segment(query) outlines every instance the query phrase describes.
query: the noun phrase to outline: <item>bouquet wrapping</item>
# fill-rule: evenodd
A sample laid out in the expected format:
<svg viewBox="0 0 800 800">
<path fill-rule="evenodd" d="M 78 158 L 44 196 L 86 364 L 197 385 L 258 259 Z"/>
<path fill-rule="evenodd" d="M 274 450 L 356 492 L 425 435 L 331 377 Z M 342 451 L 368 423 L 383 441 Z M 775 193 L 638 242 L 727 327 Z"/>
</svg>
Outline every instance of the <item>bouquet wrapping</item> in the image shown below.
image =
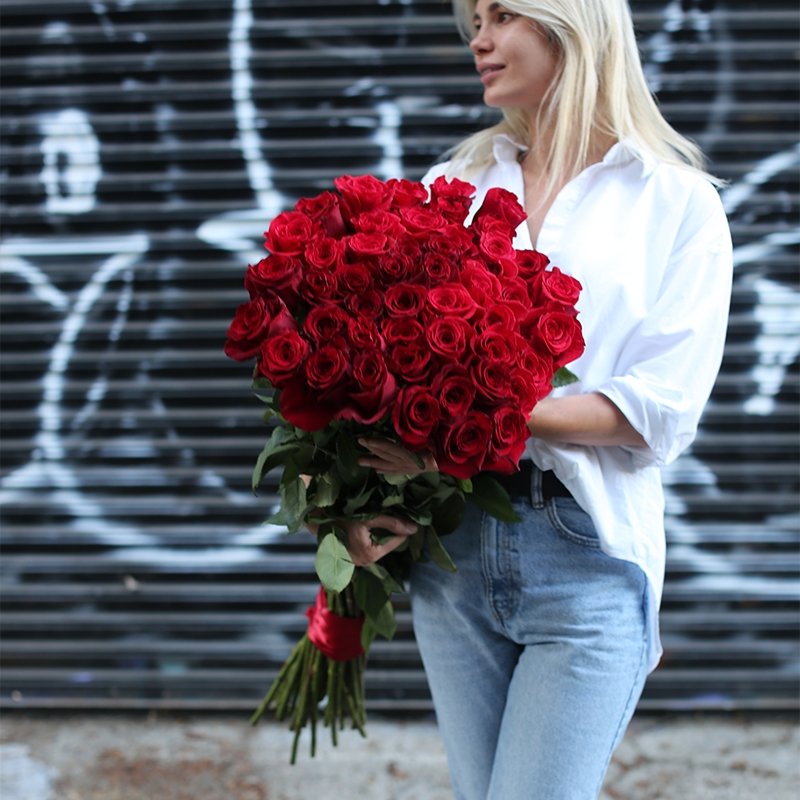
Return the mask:
<svg viewBox="0 0 800 800">
<path fill-rule="evenodd" d="M 247 268 L 244 282 L 250 299 L 237 308 L 225 342 L 225 354 L 238 361 L 255 360 L 253 390 L 265 403 L 272 432 L 256 463 L 252 481 L 254 492 L 270 470 L 281 468 L 279 511 L 269 520 L 293 531 L 309 526 L 317 534 L 316 570 L 322 586 L 309 615 L 309 628 L 284 665 L 253 718 L 254 723 L 269 707 L 294 730 L 293 763 L 301 730 L 310 726 L 313 756 L 318 718 L 333 735 L 347 723 L 365 733 L 363 674 L 366 654 L 376 634 L 391 638 L 396 629 L 391 594 L 400 592 L 414 560 L 431 559 L 446 570 L 456 569 L 439 538 L 457 528 L 468 499 L 500 519 L 515 519 L 508 496 L 491 474 L 509 474 L 517 469 L 528 435 L 527 418 L 535 404 L 555 386 L 575 379 L 565 367 L 582 353 L 584 344 L 575 306 L 581 285 L 534 250 L 514 250 L 515 229 L 527 217 L 512 192 L 492 188 L 467 226 L 475 188 L 465 181 L 438 178 L 428 191 L 423 184 L 406 180 L 382 181 L 368 175 L 337 177 L 334 190 L 299 200 L 294 208 L 275 217 L 264 237 L 268 256 Z M 370 567 L 355 567 L 348 554 L 342 521 L 373 518 L 382 513 L 411 519 L 419 528 L 401 547 Z M 387 438 L 414 453 L 432 452 L 439 470 L 410 476 L 378 473 L 359 465 L 359 438 Z"/>
</svg>

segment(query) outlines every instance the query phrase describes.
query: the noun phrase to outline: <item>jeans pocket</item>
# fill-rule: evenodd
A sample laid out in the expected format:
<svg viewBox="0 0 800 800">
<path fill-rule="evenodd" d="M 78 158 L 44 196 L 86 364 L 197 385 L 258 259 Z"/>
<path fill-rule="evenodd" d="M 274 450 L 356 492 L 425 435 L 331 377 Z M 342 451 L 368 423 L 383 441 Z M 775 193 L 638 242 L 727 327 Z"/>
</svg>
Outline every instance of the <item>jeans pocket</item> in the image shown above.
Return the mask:
<svg viewBox="0 0 800 800">
<path fill-rule="evenodd" d="M 572 497 L 552 497 L 545 505 L 546 511 L 551 524 L 561 537 L 582 546 L 599 549 L 600 543 L 597 531 L 591 518 L 587 512 L 583 510 Z"/>
</svg>

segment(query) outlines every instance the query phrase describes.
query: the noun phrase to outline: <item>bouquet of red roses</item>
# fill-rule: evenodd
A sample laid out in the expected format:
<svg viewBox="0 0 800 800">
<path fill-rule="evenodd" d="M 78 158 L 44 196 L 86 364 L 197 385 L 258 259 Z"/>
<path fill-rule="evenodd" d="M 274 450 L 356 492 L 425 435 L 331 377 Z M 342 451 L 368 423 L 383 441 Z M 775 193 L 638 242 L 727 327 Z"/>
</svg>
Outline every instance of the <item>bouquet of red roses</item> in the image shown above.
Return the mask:
<svg viewBox="0 0 800 800">
<path fill-rule="evenodd" d="M 575 379 L 564 367 L 582 353 L 584 344 L 575 306 L 581 287 L 575 279 L 548 265 L 548 258 L 534 250 L 514 250 L 515 229 L 527 217 L 513 194 L 499 188 L 490 190 L 469 225 L 465 227 L 475 188 L 464 181 L 438 178 L 429 191 L 420 183 L 403 180 L 382 181 L 370 176 L 337 178 L 334 191 L 303 199 L 273 220 L 265 236 L 269 255 L 246 270 L 245 284 L 251 299 L 237 308 L 225 345 L 226 354 L 236 360 L 256 359 L 253 385 L 277 423 L 254 468 L 254 491 L 268 471 L 282 466 L 279 512 L 270 520 L 294 532 L 307 525 L 318 531 L 316 567 L 322 586 L 309 615 L 309 630 L 288 659 L 253 718 L 254 723 L 272 704 L 279 719 L 290 717 L 294 732 L 293 762 L 301 729 L 310 724 L 313 756 L 318 713 L 334 736 L 347 720 L 364 733 L 363 671 L 365 655 L 376 633 L 390 638 L 395 630 L 391 593 L 401 590 L 413 561 L 428 557 L 446 569 L 455 569 L 439 538 L 459 525 L 467 497 L 498 518 L 514 519 L 508 496 L 490 474 L 515 472 L 528 436 L 527 415 L 552 386 Z M 368 519 L 386 513 L 414 520 L 419 530 L 400 548 L 371 567 L 355 567 L 348 554 L 342 520 Z M 360 466 L 358 440 L 363 436 L 388 438 L 415 453 L 431 451 L 440 470 L 411 477 L 378 473 Z"/>
</svg>

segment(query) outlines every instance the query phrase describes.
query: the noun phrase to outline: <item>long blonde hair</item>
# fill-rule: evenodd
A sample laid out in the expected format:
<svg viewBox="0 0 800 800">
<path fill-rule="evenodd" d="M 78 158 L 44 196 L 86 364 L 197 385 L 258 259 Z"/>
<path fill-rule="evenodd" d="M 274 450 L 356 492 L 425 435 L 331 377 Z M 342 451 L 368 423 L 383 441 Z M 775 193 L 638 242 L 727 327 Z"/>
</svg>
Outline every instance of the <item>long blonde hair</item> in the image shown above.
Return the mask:
<svg viewBox="0 0 800 800">
<path fill-rule="evenodd" d="M 539 131 L 548 131 L 545 159 L 551 189 L 574 176 L 586 166 L 593 150 L 601 141 L 629 139 L 658 159 L 699 171 L 717 185 L 722 182 L 705 172 L 703 155 L 698 147 L 671 127 L 661 113 L 644 77 L 627 0 L 504 0 L 502 5 L 510 11 L 529 18 L 538 26 L 552 44 L 557 55 L 557 74 L 534 122 L 521 109 L 503 109 L 503 120 L 494 126 L 474 134 L 452 149 L 448 155 L 470 171 L 492 162 L 492 138 L 503 132 L 523 145 L 537 144 Z M 475 35 L 473 20 L 476 0 L 452 0 L 457 24 L 467 42 Z"/>
</svg>

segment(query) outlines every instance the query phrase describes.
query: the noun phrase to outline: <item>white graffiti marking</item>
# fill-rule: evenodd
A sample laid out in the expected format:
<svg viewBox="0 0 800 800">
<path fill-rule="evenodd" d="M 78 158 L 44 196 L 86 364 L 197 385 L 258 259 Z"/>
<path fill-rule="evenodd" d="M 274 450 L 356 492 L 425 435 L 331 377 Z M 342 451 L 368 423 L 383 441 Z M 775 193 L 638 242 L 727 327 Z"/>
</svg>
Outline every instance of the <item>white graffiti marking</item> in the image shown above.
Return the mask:
<svg viewBox="0 0 800 800">
<path fill-rule="evenodd" d="M 72 108 L 45 115 L 39 120 L 42 138 L 40 147 L 44 163 L 39 177 L 46 190 L 46 207 L 49 214 L 82 214 L 92 210 L 96 201 L 95 190 L 101 176 L 99 144 L 87 114 L 81 110 Z"/>
</svg>

